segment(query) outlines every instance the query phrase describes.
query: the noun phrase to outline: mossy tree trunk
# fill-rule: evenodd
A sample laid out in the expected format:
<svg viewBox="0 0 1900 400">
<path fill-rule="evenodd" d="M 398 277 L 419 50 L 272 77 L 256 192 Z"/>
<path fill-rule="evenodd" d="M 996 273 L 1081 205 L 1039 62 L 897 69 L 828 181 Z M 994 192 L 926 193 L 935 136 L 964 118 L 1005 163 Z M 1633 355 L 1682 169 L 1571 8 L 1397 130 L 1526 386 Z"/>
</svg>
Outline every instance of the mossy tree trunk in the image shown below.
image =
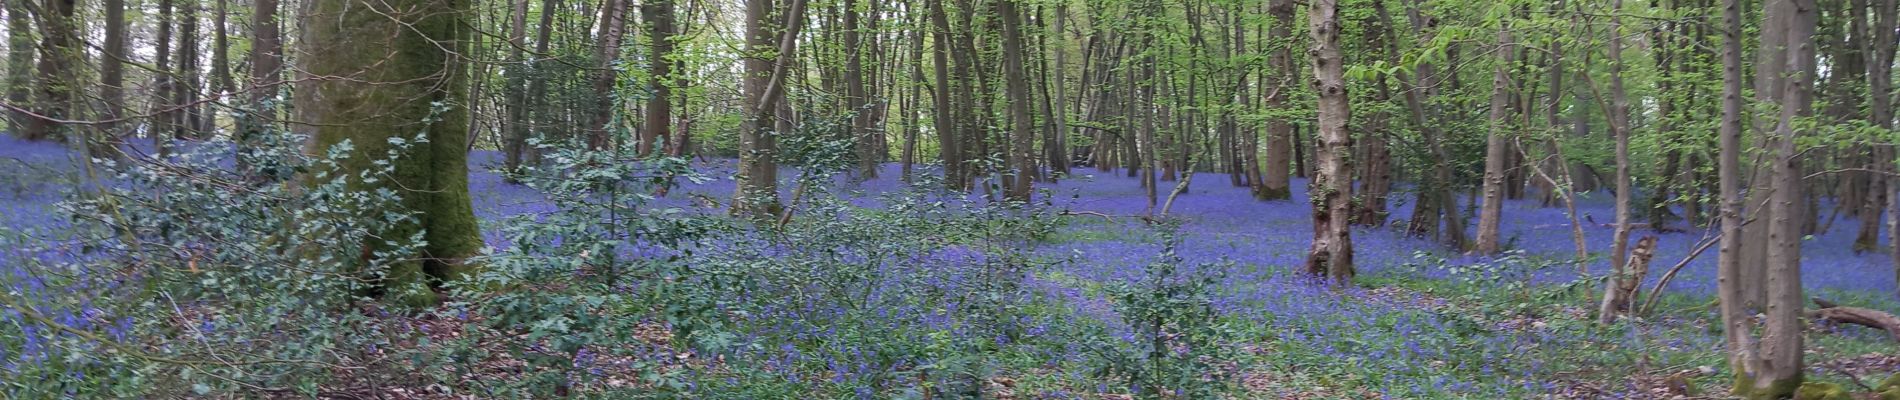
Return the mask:
<svg viewBox="0 0 1900 400">
<path fill-rule="evenodd" d="M 462 58 L 472 33 L 464 22 L 469 4 L 463 0 L 397 0 L 375 1 L 322 1 L 312 6 L 306 24 L 304 68 L 317 79 L 302 96 L 309 96 L 307 115 L 315 121 L 315 148 L 322 151 L 347 140 L 354 148 L 342 168 L 355 172 L 371 168 L 391 150 L 390 138 L 425 138 L 427 142 L 413 144 L 394 165 L 394 175 L 373 183 L 362 183 L 363 189 L 388 188 L 402 193 L 404 206 L 418 214 L 416 220 L 379 235 L 386 238 L 405 238 L 420 231 L 426 243 L 417 257 L 423 261 L 394 265 L 383 282 L 382 291 L 392 299 L 416 306 L 435 301 L 431 287 L 473 272 L 462 260 L 478 251 L 482 243 L 469 198 L 465 155 L 468 75 Z"/>
</svg>

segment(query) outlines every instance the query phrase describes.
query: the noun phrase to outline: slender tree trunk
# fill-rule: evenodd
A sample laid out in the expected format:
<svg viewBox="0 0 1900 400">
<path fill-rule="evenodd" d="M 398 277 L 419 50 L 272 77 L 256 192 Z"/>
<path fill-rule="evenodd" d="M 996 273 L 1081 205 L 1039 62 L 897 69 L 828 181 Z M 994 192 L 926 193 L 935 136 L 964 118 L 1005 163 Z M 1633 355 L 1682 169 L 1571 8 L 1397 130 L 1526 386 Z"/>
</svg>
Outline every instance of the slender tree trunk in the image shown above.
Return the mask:
<svg viewBox="0 0 1900 400">
<path fill-rule="evenodd" d="M 20 3 L 28 0 L 0 0 L 0 11 L 6 12 L 8 44 L 7 78 L 6 102 L 24 109 L 8 111 L 8 128 L 14 135 L 27 140 L 43 140 L 47 138 L 30 136 L 31 132 L 26 129 L 34 119 L 26 110 L 34 107 L 31 101 L 35 58 L 35 46 L 27 7 Z"/>
<path fill-rule="evenodd" d="M 1052 137 L 1054 143 L 1044 143 L 1052 149 L 1048 151 L 1050 165 L 1056 173 L 1067 174 L 1071 172 L 1071 161 L 1068 148 L 1069 116 L 1067 109 L 1068 98 L 1066 86 L 1068 67 L 1067 58 L 1069 42 L 1065 33 L 1068 10 L 1065 2 L 1055 4 L 1053 26 L 1044 36 L 1054 39 L 1049 51 L 1054 53 L 1053 70 L 1045 73 L 1045 81 L 1053 86 L 1047 97 L 1052 97 L 1053 120 L 1048 123 L 1055 131 Z"/>
<path fill-rule="evenodd" d="M 238 89 L 230 68 L 228 15 L 229 17 L 229 0 L 216 0 L 213 23 L 213 52 L 211 70 L 214 87 L 212 94 L 214 98 L 220 97 L 225 93 L 234 93 Z M 210 117 L 215 124 L 216 109 L 212 109 Z"/>
<path fill-rule="evenodd" d="M 1486 255 L 1501 253 L 1500 232 L 1505 185 L 1506 166 L 1510 142 L 1507 137 L 1509 128 L 1506 124 L 1510 121 L 1509 70 L 1515 54 L 1512 37 L 1508 27 L 1501 28 L 1497 36 L 1501 47 L 1498 53 L 1502 55 L 1493 73 L 1490 109 L 1490 125 L 1487 140 L 1484 173 L 1482 185 L 1483 199 L 1480 210 L 1479 220 L 1473 252 Z"/>
<path fill-rule="evenodd" d="M 1267 38 L 1269 47 L 1268 64 L 1269 76 L 1270 96 L 1265 99 L 1265 107 L 1272 112 L 1286 111 L 1291 90 L 1285 90 L 1297 82 L 1297 65 L 1292 52 L 1293 42 L 1292 29 L 1296 3 L 1292 0 L 1269 0 L 1268 9 L 1271 20 Z M 1255 197 L 1265 200 L 1277 200 L 1290 198 L 1290 166 L 1296 161 L 1290 158 L 1296 144 L 1292 125 L 1288 118 L 1276 117 L 1269 120 L 1266 128 L 1267 138 L 1263 181 L 1255 191 Z"/>
<path fill-rule="evenodd" d="M 904 142 L 902 152 L 902 174 L 905 182 L 910 182 L 913 177 L 913 165 L 918 162 L 918 144 L 921 129 L 919 125 L 918 116 L 922 102 L 923 91 L 928 83 L 925 73 L 923 53 L 925 33 L 923 27 L 925 22 L 923 14 L 914 8 L 914 2 L 906 1 L 906 10 L 918 18 L 912 24 L 913 29 L 909 32 L 910 40 L 908 51 L 912 68 L 910 83 L 906 85 L 909 95 L 902 106 L 904 121 Z M 942 104 L 932 108 L 941 109 Z M 937 93 L 932 88 L 932 94 Z"/>
<path fill-rule="evenodd" d="M 1870 116 L 1878 121 L 1876 125 L 1889 129 L 1894 129 L 1893 67 L 1896 51 L 1900 49 L 1900 39 L 1896 39 L 1896 30 L 1900 28 L 1900 15 L 1897 11 L 1896 0 L 1875 0 L 1875 19 L 1871 25 L 1875 31 L 1872 42 L 1873 50 L 1869 58 L 1870 92 L 1873 96 Z M 1889 241 L 1889 257 L 1895 274 L 1896 284 L 1900 288 L 1900 175 L 1888 175 L 1885 192 L 1887 199 L 1886 210 Z M 1883 160 L 1900 159 L 1900 144 L 1888 143 Z M 1890 162 L 1882 167 L 1888 172 L 1900 172 L 1900 166 Z"/>
<path fill-rule="evenodd" d="M 107 122 L 98 127 L 103 134 L 99 139 L 106 141 L 116 141 L 121 135 L 119 124 L 116 120 L 124 115 L 125 98 L 124 85 L 124 63 L 127 59 L 127 42 L 125 7 L 124 0 L 106 0 L 103 5 L 105 18 L 104 25 L 104 42 L 101 50 L 102 58 L 99 68 L 101 93 L 103 104 L 102 119 Z M 96 150 L 100 141 L 94 141 Z M 103 154 L 98 151 L 93 151 L 94 155 Z M 105 154 L 116 154 L 116 152 L 102 152 Z"/>
<path fill-rule="evenodd" d="M 532 123 L 530 119 L 531 97 L 526 93 L 530 72 L 535 70 L 537 62 L 529 62 L 525 52 L 527 17 L 530 7 L 530 0 L 516 0 L 511 11 L 511 31 L 509 35 L 509 64 L 505 69 L 506 88 L 502 92 L 506 97 L 507 120 L 503 125 L 502 142 L 504 181 L 517 184 L 516 175 L 523 162 Z M 544 4 L 541 17 L 541 30 L 546 31 L 556 10 L 550 9 Z M 540 41 L 535 45 L 544 50 L 546 41 Z M 536 60 L 542 57 L 537 55 Z"/>
<path fill-rule="evenodd" d="M 961 190 L 963 186 L 962 166 L 964 162 L 962 144 L 958 128 L 959 114 L 959 105 L 953 103 L 952 88 L 956 83 L 951 80 L 949 62 L 950 50 L 949 45 L 952 32 L 941 0 L 928 0 L 930 9 L 928 13 L 933 25 L 933 68 L 936 84 L 933 89 L 934 109 L 933 125 L 939 136 L 939 156 L 943 165 L 946 185 L 952 190 Z"/>
<path fill-rule="evenodd" d="M 1755 51 L 1757 61 L 1753 64 L 1756 104 L 1781 104 L 1783 87 L 1780 82 L 1787 68 L 1786 19 L 1795 12 L 1792 1 L 1766 0 L 1762 3 L 1759 46 Z M 1741 247 L 1743 297 L 1745 308 L 1760 309 L 1767 305 L 1768 251 L 1771 246 L 1768 229 L 1748 229 L 1743 232 L 1747 244 Z M 1748 187 L 1743 218 L 1754 223 L 1764 223 L 1776 219 L 1774 207 L 1769 207 L 1773 190 L 1773 163 L 1765 152 L 1755 152 L 1750 161 L 1751 171 L 1747 179 Z M 1755 149 L 1773 149 L 1778 136 L 1773 134 L 1775 119 L 1746 113 L 1757 140 L 1748 145 Z"/>
<path fill-rule="evenodd" d="M 79 79 L 75 70 L 83 59 L 83 49 L 78 30 L 78 22 L 75 18 L 76 0 L 47 0 L 37 12 L 41 29 L 40 57 L 38 61 L 36 97 L 34 101 L 35 112 L 45 118 L 32 118 L 26 127 L 24 137 L 31 139 L 69 139 L 61 130 L 65 125 L 55 120 L 62 119 L 75 119 L 79 111 L 74 102 L 73 90 Z"/>
<path fill-rule="evenodd" d="M 185 131 L 179 138 L 199 138 L 211 133 L 204 114 L 204 106 L 200 103 L 204 87 L 201 69 L 199 46 L 199 13 L 200 3 L 196 0 L 185 0 L 175 12 L 179 22 L 178 43 L 176 48 L 178 79 L 174 94 L 173 103 L 181 107 L 179 128 Z"/>
<path fill-rule="evenodd" d="M 864 28 L 857 0 L 844 0 L 841 11 L 844 27 L 839 34 L 844 55 L 843 76 L 844 112 L 851 116 L 851 121 L 846 127 L 846 137 L 850 138 L 855 148 L 859 178 L 867 180 L 876 178 L 879 161 L 875 135 L 870 124 L 872 117 L 868 103 L 864 69 L 866 49 L 861 40 L 861 32 Z"/>
<path fill-rule="evenodd" d="M 237 142 L 240 149 L 251 149 L 277 118 L 279 86 L 281 82 L 284 62 L 282 38 L 277 14 L 278 0 L 254 0 L 252 4 L 251 48 L 248 56 L 251 67 L 247 86 L 249 90 L 247 99 L 249 108 L 238 120 Z M 248 176 L 263 172 L 251 170 L 250 166 L 255 164 L 254 155 L 247 150 L 241 150 L 236 160 L 240 170 Z"/>
<path fill-rule="evenodd" d="M 1621 24 L 1622 0 L 1612 0 L 1612 16 L 1608 36 L 1608 53 L 1610 73 L 1610 96 L 1607 114 L 1615 145 L 1614 154 L 1616 165 L 1614 232 L 1611 251 L 1612 255 L 1613 280 L 1620 278 L 1626 263 L 1631 223 L 1631 168 L 1629 155 L 1630 127 L 1629 104 L 1622 79 L 1623 51 Z"/>
<path fill-rule="evenodd" d="M 1720 208 L 1719 215 L 1720 230 L 1718 254 L 1718 298 L 1729 364 L 1737 380 L 1754 376 L 1755 343 L 1751 309 L 1747 306 L 1743 272 L 1744 220 L 1743 214 L 1744 190 L 1741 155 L 1742 151 L 1743 117 L 1742 33 L 1744 29 L 1741 8 L 1742 0 L 1724 0 L 1722 116 L 1718 134 L 1719 148 L 1718 164 Z M 1734 389 L 1737 394 L 1745 394 L 1748 384 L 1738 384 Z"/>
<path fill-rule="evenodd" d="M 641 139 L 637 145 L 637 154 L 649 157 L 657 146 L 672 147 L 674 139 L 670 137 L 672 112 L 672 66 L 674 54 L 674 36 L 676 32 L 673 0 L 647 0 L 641 4 L 641 12 L 646 23 L 652 51 L 649 62 L 649 84 L 652 94 L 647 100 Z"/>
<path fill-rule="evenodd" d="M 1349 284 L 1354 274 L 1353 253 L 1350 231 L 1352 185 L 1350 160 L 1346 153 L 1352 148 L 1352 139 L 1347 125 L 1350 119 L 1349 101 L 1344 74 L 1344 62 L 1339 45 L 1338 0 L 1313 0 L 1308 13 L 1312 41 L 1313 90 L 1319 95 L 1316 161 L 1319 165 L 1315 172 L 1311 196 L 1314 201 L 1314 242 L 1306 262 L 1306 270 L 1311 274 L 1324 273 L 1335 285 L 1344 286 Z"/>
<path fill-rule="evenodd" d="M 1865 23 L 1872 39 L 1862 41 L 1865 56 L 1869 99 L 1868 116 L 1874 126 L 1890 130 L 1894 127 L 1892 87 L 1893 63 L 1895 52 L 1900 43 L 1896 41 L 1896 19 L 1900 19 L 1896 12 L 1896 0 L 1874 0 L 1871 8 L 1874 19 Z M 1894 160 L 1900 156 L 1895 143 L 1875 146 L 1871 168 L 1883 174 L 1872 174 L 1869 191 L 1878 194 L 1868 196 L 1870 203 L 1863 209 L 1872 214 L 1860 216 L 1862 222 L 1854 247 L 1856 252 L 1871 252 L 1878 247 L 1882 202 L 1894 204 L 1894 190 L 1900 190 L 1900 183 L 1891 177 L 1897 170 Z M 1856 9 L 1854 13 L 1856 19 L 1864 19 L 1868 13 Z M 1889 235 L 1900 238 L 1900 231 L 1889 227 Z M 1896 273 L 1900 275 L 1900 257 L 1895 257 Z M 1892 219 L 1894 210 L 1887 210 L 1888 218 Z"/>
<path fill-rule="evenodd" d="M 776 216 L 782 211 L 777 196 L 777 143 L 772 130 L 786 131 L 788 113 L 782 111 L 780 102 L 783 96 L 786 68 L 795 59 L 798 31 L 803 27 L 806 0 L 792 0 L 788 7 L 776 8 L 773 0 L 747 0 L 747 39 L 744 87 L 747 117 L 741 127 L 741 156 L 733 209 L 735 215 Z M 773 19 L 775 9 L 782 12 L 782 18 Z"/>
<path fill-rule="evenodd" d="M 618 81 L 618 72 L 615 66 L 619 58 L 620 49 L 627 23 L 628 0 L 605 0 L 601 10 L 600 29 L 596 37 L 598 44 L 595 52 L 597 65 L 592 77 L 593 106 L 591 119 L 586 126 L 589 147 L 593 149 L 606 149 L 613 145 L 612 140 L 613 122 L 618 103 L 615 99 L 614 90 Z"/>
<path fill-rule="evenodd" d="M 1033 101 L 1030 92 L 1028 79 L 1022 53 L 1024 48 L 1020 17 L 1015 0 L 1000 0 L 995 2 L 995 12 L 1000 19 L 1002 28 L 1003 66 L 1012 124 L 1010 136 L 1011 146 L 1007 157 L 1009 163 L 1015 170 L 1008 186 L 1007 197 L 1013 200 L 1026 202 L 1031 200 L 1032 176 L 1031 171 L 1037 168 L 1031 163 L 1034 129 L 1030 106 Z"/>
<path fill-rule="evenodd" d="M 1379 107 L 1365 125 L 1369 128 L 1361 136 L 1364 156 L 1357 159 L 1366 160 L 1359 179 L 1363 189 L 1357 198 L 1356 213 L 1353 218 L 1355 224 L 1375 227 L 1384 225 L 1387 215 L 1388 197 L 1393 183 L 1391 159 L 1387 141 L 1390 117 L 1383 107 Z M 1381 25 L 1388 19 L 1378 15 L 1366 20 L 1370 31 L 1369 45 L 1376 50 L 1383 51 L 1391 46 L 1387 42 L 1397 39 L 1390 36 L 1392 29 Z M 1387 83 L 1388 77 L 1383 73 L 1378 73 L 1375 78 L 1373 100 L 1375 104 L 1387 104 L 1391 98 L 1391 91 Z M 1383 4 L 1378 4 L 1375 15 L 1384 13 Z"/>
</svg>

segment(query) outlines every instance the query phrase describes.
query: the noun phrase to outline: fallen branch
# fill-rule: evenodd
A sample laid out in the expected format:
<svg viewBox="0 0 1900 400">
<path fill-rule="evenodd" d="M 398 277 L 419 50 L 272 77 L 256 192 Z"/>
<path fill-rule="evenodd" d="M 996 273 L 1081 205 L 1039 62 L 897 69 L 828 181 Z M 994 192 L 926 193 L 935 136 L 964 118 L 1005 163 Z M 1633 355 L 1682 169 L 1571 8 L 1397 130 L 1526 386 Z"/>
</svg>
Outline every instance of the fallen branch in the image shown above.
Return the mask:
<svg viewBox="0 0 1900 400">
<path fill-rule="evenodd" d="M 1147 223 L 1154 223 L 1159 220 L 1152 216 L 1136 214 L 1137 215 L 1114 215 L 1091 211 L 1085 211 L 1064 210 L 1055 215 L 1062 216 L 1094 216 L 1099 217 L 1109 222 L 1114 222 L 1115 218 L 1135 218 Z"/>
<path fill-rule="evenodd" d="M 1867 308 L 1842 306 L 1820 298 L 1812 298 L 1813 302 L 1820 308 L 1806 313 L 1811 317 L 1837 323 L 1844 323 L 1864 326 L 1886 330 L 1894 340 L 1900 341 L 1900 318 L 1886 312 Z"/>
</svg>

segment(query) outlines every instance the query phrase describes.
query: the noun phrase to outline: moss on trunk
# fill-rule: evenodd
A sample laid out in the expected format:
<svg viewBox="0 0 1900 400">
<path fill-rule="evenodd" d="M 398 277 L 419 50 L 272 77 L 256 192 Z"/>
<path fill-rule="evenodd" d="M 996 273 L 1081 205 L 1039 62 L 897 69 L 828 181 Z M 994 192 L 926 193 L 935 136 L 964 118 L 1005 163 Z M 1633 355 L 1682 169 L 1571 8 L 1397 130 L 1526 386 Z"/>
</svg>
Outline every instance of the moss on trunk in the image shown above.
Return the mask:
<svg viewBox="0 0 1900 400">
<path fill-rule="evenodd" d="M 1803 388 L 1803 378 L 1799 375 L 1762 384 L 1758 384 L 1756 380 L 1745 373 L 1739 371 L 1735 373 L 1734 384 L 1730 394 L 1749 400 L 1775 400 L 1791 398 L 1797 394 L 1797 390 Z"/>
<path fill-rule="evenodd" d="M 351 157 L 340 167 L 350 172 L 371 169 L 392 150 L 391 138 L 427 140 L 412 145 L 395 164 L 392 176 L 359 184 L 362 189 L 388 189 L 400 192 L 405 207 L 418 213 L 416 220 L 380 234 L 386 238 L 405 239 L 420 231 L 425 244 L 417 262 L 406 262 L 391 268 L 381 290 L 393 300 L 417 306 L 434 302 L 433 287 L 470 273 L 472 268 L 461 260 L 476 253 L 483 246 L 467 189 L 466 151 L 468 78 L 463 61 L 454 54 L 465 51 L 471 32 L 463 22 L 469 4 L 463 0 L 393 0 L 382 2 L 323 1 L 310 6 L 303 43 L 310 56 L 304 57 L 305 69 L 317 79 L 310 87 L 307 115 L 313 120 L 315 149 L 326 149 L 347 139 L 353 146 Z"/>
</svg>

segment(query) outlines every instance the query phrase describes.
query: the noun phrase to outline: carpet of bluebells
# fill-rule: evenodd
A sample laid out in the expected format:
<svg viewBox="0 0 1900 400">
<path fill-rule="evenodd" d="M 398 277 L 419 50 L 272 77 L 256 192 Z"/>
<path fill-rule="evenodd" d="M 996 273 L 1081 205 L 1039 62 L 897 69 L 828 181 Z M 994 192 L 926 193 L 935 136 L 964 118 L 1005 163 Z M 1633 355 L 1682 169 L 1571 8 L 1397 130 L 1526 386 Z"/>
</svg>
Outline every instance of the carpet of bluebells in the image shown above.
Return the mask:
<svg viewBox="0 0 1900 400">
<path fill-rule="evenodd" d="M 1298 274 L 1311 237 L 1309 199 L 1297 191 L 1291 200 L 1262 203 L 1218 174 L 1202 174 L 1172 207 L 1171 224 L 1154 224 L 1143 189 L 1125 174 L 1083 169 L 1055 184 L 1038 183 L 1038 208 L 1058 222 L 1051 233 L 1030 242 L 948 245 L 923 251 L 818 251 L 839 265 L 862 264 L 874 283 L 849 296 L 747 300 L 754 305 L 719 327 L 730 334 L 669 342 L 677 333 L 652 333 L 682 322 L 653 317 L 650 325 L 625 328 L 647 345 L 630 350 L 581 346 L 568 360 L 583 374 L 596 375 L 595 389 L 646 388 L 666 382 L 688 398 L 917 398 L 926 393 L 972 393 L 1001 398 L 1120 398 L 1148 393 L 1157 382 L 1179 396 L 1200 397 L 1184 387 L 1206 383 L 1227 398 L 1646 398 L 1659 392 L 1644 376 L 1681 375 L 1708 387 L 1724 383 L 1720 332 L 1713 330 L 1714 251 L 1688 262 L 1667 288 L 1656 316 L 1603 329 L 1586 323 L 1590 282 L 1609 269 L 1604 256 L 1576 265 L 1569 218 L 1563 208 L 1542 208 L 1533 200 L 1506 203 L 1503 236 L 1512 252 L 1494 259 L 1454 254 L 1428 239 L 1406 237 L 1398 226 L 1354 230 L 1359 285 L 1329 288 Z M 74 222 L 51 207 L 71 193 L 69 153 L 57 145 L 1 140 L 0 224 L 19 237 L 51 238 Z M 1854 224 L 1842 220 L 1804 242 L 1803 284 L 1808 290 L 1859 305 L 1899 312 L 1894 279 L 1885 256 L 1850 252 Z M 478 151 L 470 159 L 470 190 L 489 245 L 501 254 L 516 244 L 500 220 L 557 212 L 541 193 L 489 172 L 500 160 L 494 152 Z M 0 382 L 15 381 L 49 360 L 69 359 L 78 348 L 48 346 L 43 338 L 66 334 L 37 324 L 11 309 L 1 314 L 0 343 Z M 701 160 L 691 163 L 707 180 L 687 182 L 645 205 L 711 215 L 732 196 L 730 160 Z M 883 195 L 908 191 L 896 165 L 887 165 L 874 180 L 837 176 L 829 189 L 843 201 L 838 210 L 894 208 L 899 201 Z M 1895 350 L 1879 333 L 1841 326 L 1816 331 L 1819 363 Z M 71 289 L 47 286 L 27 260 L 60 255 L 40 250 L 10 249 L 0 259 L 3 290 L 20 295 Z M 799 257 L 797 247 L 752 254 L 757 236 L 736 234 L 700 244 L 697 256 L 751 261 Z M 122 337 L 136 315 L 102 317 L 78 304 L 40 312 L 78 330 Z M 1711 236 L 1701 227 L 1659 235 L 1654 271 L 1674 265 Z M 1583 193 L 1577 211 L 1605 222 L 1613 215 L 1609 193 Z M 1001 273 L 1013 286 L 990 297 L 953 295 L 994 276 Z M 1591 223 L 1583 229 L 1592 252 L 1609 248 L 1611 229 Z M 1409 193 L 1394 194 L 1390 221 L 1401 224 L 1410 214 Z M 1166 319 L 1175 306 L 1204 309 L 1209 316 L 1195 321 Z M 416 389 L 404 393 L 426 398 L 470 391 Z M 0 387 L 1 397 L 42 397 L 15 387 Z M 731 297 L 773 296 L 781 292 L 735 289 Z M 1137 299 L 1155 286 L 1168 288 L 1154 303 Z M 1163 330 L 1173 346 L 1142 347 L 1159 333 Z M 941 201 L 982 203 L 981 195 L 938 197 Z M 961 381 L 916 372 L 933 371 L 972 377 Z M 610 376 L 631 370 L 670 378 Z M 1155 277 L 1157 265 L 1170 265 L 1169 276 Z M 839 298 L 857 299 L 849 304 L 821 304 Z M 1017 265 L 999 272 L 982 265 Z M 681 257 L 661 251 L 641 257 Z"/>
</svg>

